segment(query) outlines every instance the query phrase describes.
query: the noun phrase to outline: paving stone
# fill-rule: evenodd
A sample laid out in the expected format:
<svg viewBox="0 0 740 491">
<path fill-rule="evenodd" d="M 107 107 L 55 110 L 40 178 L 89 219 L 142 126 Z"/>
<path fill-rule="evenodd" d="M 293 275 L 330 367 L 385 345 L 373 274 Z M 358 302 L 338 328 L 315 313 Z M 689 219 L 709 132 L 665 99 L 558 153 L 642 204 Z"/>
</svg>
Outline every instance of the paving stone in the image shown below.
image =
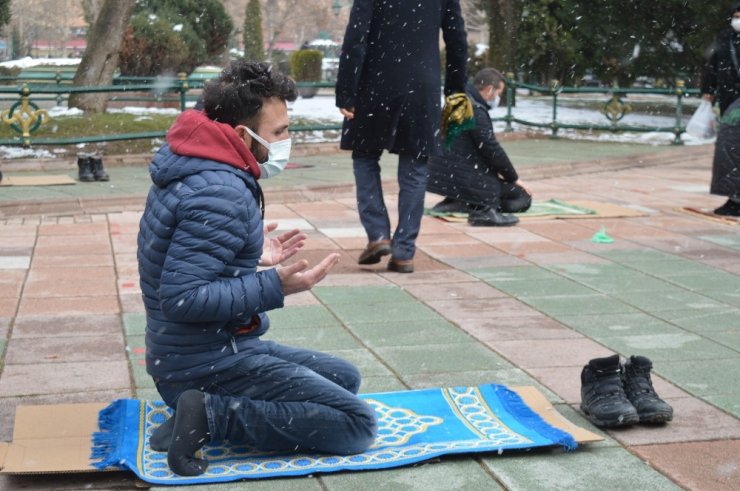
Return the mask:
<svg viewBox="0 0 740 491">
<path fill-rule="evenodd" d="M 473 279 L 469 275 L 461 271 L 446 269 L 438 269 L 430 271 L 416 271 L 412 274 L 402 274 L 386 272 L 380 272 L 381 276 L 394 283 L 402 286 L 418 284 L 438 284 L 443 277 L 445 283 L 463 282 L 469 282 Z"/>
<path fill-rule="evenodd" d="M 286 345 L 316 350 L 358 349 L 363 347 L 360 341 L 350 334 L 345 328 L 333 326 L 326 327 L 307 327 L 299 330 L 293 329 L 284 330 L 278 329 L 271 329 L 264 335 L 264 339 L 268 339 Z"/>
<path fill-rule="evenodd" d="M 102 361 L 112 361 L 118 359 L 124 359 L 122 335 L 118 333 L 117 335 L 94 336 L 55 337 L 23 338 L 17 339 L 13 337 L 9 343 L 9 349 L 5 359 L 6 364 L 21 364 Z"/>
<path fill-rule="evenodd" d="M 73 297 L 93 297 L 115 295 L 117 294 L 114 272 L 112 268 L 83 268 L 72 271 L 66 268 L 35 268 L 30 271 L 24 291 L 24 298 Z"/>
<path fill-rule="evenodd" d="M 509 281 L 501 282 L 496 284 L 497 288 L 513 296 L 518 297 L 555 296 L 582 296 L 598 293 L 594 290 L 564 278 L 559 279 L 542 279 L 534 281 L 530 280 Z"/>
<path fill-rule="evenodd" d="M 739 419 L 740 419 L 740 397 L 734 394 L 729 395 L 715 395 L 703 396 L 704 399 L 719 408 Z"/>
<path fill-rule="evenodd" d="M 405 287 L 406 291 L 421 301 L 463 299 L 480 299 L 499 298 L 506 297 L 506 294 L 495 288 L 481 282 L 457 283 L 443 283 L 424 285 L 409 285 Z"/>
<path fill-rule="evenodd" d="M 335 304 L 330 306 L 331 310 L 347 325 L 353 325 L 359 323 L 376 323 L 390 320 L 400 322 L 406 321 L 427 320 L 439 319 L 439 315 L 431 309 L 423 304 L 418 302 L 364 302 L 359 304 L 355 303 L 351 304 Z"/>
<path fill-rule="evenodd" d="M 610 356 L 612 352 L 607 348 L 587 338 L 570 339 L 526 340 L 504 341 L 493 344 L 494 349 L 517 366 L 527 369 L 532 368 L 570 366 L 574 364 L 583 364 L 594 358 Z"/>
<path fill-rule="evenodd" d="M 322 286 L 317 286 L 311 290 L 320 300 L 329 305 L 354 303 L 363 302 L 373 303 L 394 302 L 413 302 L 415 299 L 399 287 L 392 285 L 386 285 L 382 286 L 366 286 L 360 287 L 334 286 L 330 287 Z"/>
<path fill-rule="evenodd" d="M 337 326 L 341 325 L 340 321 L 324 306 L 299 306 L 274 310 L 269 312 L 270 324 L 270 329 L 276 328 L 283 329 L 329 326 Z"/>
<path fill-rule="evenodd" d="M 122 332 L 121 318 L 117 315 L 107 314 L 105 315 L 28 315 L 18 316 L 15 320 L 13 330 L 13 339 L 53 337 L 58 336 L 65 337 L 106 335 L 111 336 L 120 336 Z"/>
<path fill-rule="evenodd" d="M 558 318 L 565 315 L 611 314 L 630 313 L 638 312 L 635 308 L 607 296 L 601 295 L 587 295 L 589 296 L 541 297 L 521 297 L 520 299 L 536 309 L 548 315 Z"/>
<path fill-rule="evenodd" d="M 55 394 L 75 392 L 96 391 L 114 389 L 130 389 L 130 384 L 127 363 L 124 359 L 120 361 L 108 361 L 32 364 L 16 365 L 5 365 L 0 380 L 0 397 L 19 396 L 42 394 Z"/>
<path fill-rule="evenodd" d="M 722 271 L 717 271 L 707 274 L 697 274 L 677 276 L 672 276 L 668 278 L 670 282 L 690 290 L 701 293 L 706 292 L 719 292 L 736 293 L 740 292 L 740 276 Z"/>
<path fill-rule="evenodd" d="M 448 300 L 437 300 L 425 302 L 431 307 L 448 319 L 457 322 L 466 319 L 488 319 L 504 317 L 511 317 L 528 316 L 537 315 L 536 311 L 519 301 L 511 298 L 494 298 L 492 299 L 470 299 Z"/>
<path fill-rule="evenodd" d="M 44 255 L 34 255 L 31 265 L 34 268 L 56 268 L 71 269 L 103 267 L 113 267 L 114 263 L 113 256 L 106 254 L 90 254 L 82 258 L 78 255 L 56 255 L 44 254 Z"/>
<path fill-rule="evenodd" d="M 122 316 L 126 336 L 144 335 L 146 330 L 146 315 L 142 313 L 124 313 Z"/>
<path fill-rule="evenodd" d="M 712 291 L 704 293 L 705 295 L 725 304 L 740 308 L 740 292 L 736 291 L 729 292 L 723 291 Z"/>
<path fill-rule="evenodd" d="M 510 364 L 490 350 L 477 343 L 469 342 L 469 343 L 434 345 L 386 347 L 378 347 L 376 351 L 382 359 L 398 373 L 404 376 L 412 374 L 485 370 L 504 368 L 509 368 Z"/>
<path fill-rule="evenodd" d="M 28 269 L 30 266 L 31 256 L 0 256 L 0 270 Z"/>
<path fill-rule="evenodd" d="M 518 267 L 498 268 L 483 268 L 468 270 L 470 274 L 486 282 L 495 286 L 502 282 L 530 280 L 556 280 L 561 279 L 560 275 L 554 272 L 544 268 L 535 266 L 516 266 Z"/>
<path fill-rule="evenodd" d="M 655 361 L 704 360 L 711 360 L 719 358 L 729 358 L 740 355 L 740 351 L 734 350 L 695 334 L 685 332 L 621 336 L 614 336 L 602 339 L 601 342 L 610 348 L 626 356 L 636 353 L 645 356 Z"/>
<path fill-rule="evenodd" d="M 582 336 L 577 332 L 552 319 L 541 314 L 511 317 L 502 316 L 494 319 L 469 319 L 455 320 L 456 324 L 476 338 L 492 346 L 501 341 L 517 340 L 560 339 L 578 338 Z"/>
<path fill-rule="evenodd" d="M 729 491 L 737 489 L 737 484 L 740 480 L 740 439 L 706 442 L 693 442 L 664 445 L 649 445 L 633 447 L 634 452 L 640 457 L 662 472 L 670 476 L 678 483 L 688 489 L 710 489 L 716 491 Z"/>
<path fill-rule="evenodd" d="M 652 312 L 657 312 L 667 310 L 692 309 L 700 310 L 705 309 L 714 309 L 721 308 L 726 306 L 706 296 L 688 292 L 666 292 L 656 291 L 648 295 L 638 292 L 628 292 L 615 293 L 611 294 L 624 302 L 645 311 Z"/>
<path fill-rule="evenodd" d="M 608 488 L 615 489 L 679 490 L 678 486 L 624 449 L 616 448 L 591 447 L 586 445 L 574 452 L 564 452 L 559 449 L 530 451 L 525 453 L 505 452 L 502 456 L 484 457 L 483 462 L 507 489 L 516 490 L 593 490 L 596 483 L 608 484 Z"/>
<path fill-rule="evenodd" d="M 387 392 L 408 390 L 408 387 L 402 381 L 395 377 L 381 376 L 364 376 L 363 374 L 361 384 L 360 393 L 372 393 Z"/>
<path fill-rule="evenodd" d="M 740 327 L 733 329 L 728 329 L 720 331 L 706 331 L 702 333 L 702 336 L 710 339 L 739 353 L 740 353 Z"/>
<path fill-rule="evenodd" d="M 139 360 L 131 360 L 131 372 L 133 376 L 133 384 L 137 391 L 141 389 L 154 389 L 155 387 L 152 377 L 147 373 L 146 368 L 145 361 L 141 359 Z"/>
<path fill-rule="evenodd" d="M 306 291 L 298 293 L 289 295 L 284 298 L 284 308 L 290 308 L 296 306 L 301 306 L 320 305 L 320 301 L 316 297 L 311 291 Z"/>
<path fill-rule="evenodd" d="M 431 344 L 459 343 L 470 342 L 471 338 L 466 333 L 442 318 L 437 318 L 424 321 L 417 321 L 399 322 L 393 321 L 374 323 L 352 323 L 349 328 L 363 343 L 372 348 L 395 346 L 419 346 Z"/>
<path fill-rule="evenodd" d="M 396 378 L 395 374 L 389 370 L 383 362 L 372 353 L 365 349 L 357 349 L 345 350 L 322 350 L 325 352 L 341 358 L 351 363 L 357 367 L 363 377 L 383 377 Z"/>
<path fill-rule="evenodd" d="M 686 260 L 656 261 L 650 260 L 648 261 L 634 261 L 628 264 L 628 266 L 638 271 L 648 274 L 660 277 L 669 278 L 675 276 L 683 276 L 689 274 L 710 274 L 716 271 L 716 269 L 697 262 Z"/>
<path fill-rule="evenodd" d="M 445 258 L 445 263 L 458 270 L 465 271 L 470 271 L 482 268 L 497 268 L 524 267 L 532 266 L 530 262 L 524 259 L 513 256 L 503 254 L 484 257 L 475 257 L 455 258 L 451 257 Z"/>
<path fill-rule="evenodd" d="M 145 309 L 141 294 L 119 294 L 119 298 L 121 306 L 121 311 L 125 313 L 144 313 Z"/>
<path fill-rule="evenodd" d="M 740 309 L 728 307 L 713 309 L 689 310 L 663 311 L 655 313 L 655 316 L 662 318 L 684 329 L 701 334 L 710 331 L 722 331 L 738 327 L 738 319 L 740 319 Z"/>
<path fill-rule="evenodd" d="M 740 395 L 740 384 L 737 377 L 737 368 L 740 361 L 740 355 L 732 358 L 722 359 L 716 359 L 709 362 L 703 360 L 665 361 L 653 367 L 654 371 L 682 388 L 688 392 L 701 397 L 733 394 Z"/>
<path fill-rule="evenodd" d="M 328 491 L 378 489 L 396 489 L 426 491 L 439 488 L 442 482 L 445 489 L 463 489 L 473 491 L 490 491 L 504 488 L 497 484 L 477 462 L 467 457 L 444 457 L 441 462 L 428 463 L 421 465 L 399 469 L 388 469 L 372 472 L 363 472 L 322 475 L 321 480 Z"/>
<path fill-rule="evenodd" d="M 388 285 L 392 283 L 385 278 L 379 275 L 372 275 L 364 273 L 334 273 L 333 271 L 323 279 L 320 284 L 322 286 L 365 286 Z"/>
<path fill-rule="evenodd" d="M 608 432 L 616 439 L 625 445 L 631 446 L 649 444 L 655 444 L 726 439 L 740 439 L 740 421 L 733 417 L 699 399 L 692 397 L 668 398 L 664 399 L 674 408 L 674 416 L 672 421 L 663 425 L 649 425 L 639 424 L 632 427 L 628 431 L 620 430 Z"/>
<path fill-rule="evenodd" d="M 670 334 L 684 331 L 672 324 L 642 312 L 636 312 L 627 314 L 605 314 L 591 315 L 557 316 L 560 322 L 586 336 L 600 340 L 614 336 L 660 334 Z"/>
<path fill-rule="evenodd" d="M 22 316 L 33 315 L 43 315 L 56 314 L 64 316 L 66 315 L 105 314 L 115 314 L 119 312 L 118 297 L 112 296 L 97 296 L 92 299 L 89 297 L 63 297 L 41 298 L 30 298 L 24 297 L 21 302 L 18 315 Z"/>
</svg>

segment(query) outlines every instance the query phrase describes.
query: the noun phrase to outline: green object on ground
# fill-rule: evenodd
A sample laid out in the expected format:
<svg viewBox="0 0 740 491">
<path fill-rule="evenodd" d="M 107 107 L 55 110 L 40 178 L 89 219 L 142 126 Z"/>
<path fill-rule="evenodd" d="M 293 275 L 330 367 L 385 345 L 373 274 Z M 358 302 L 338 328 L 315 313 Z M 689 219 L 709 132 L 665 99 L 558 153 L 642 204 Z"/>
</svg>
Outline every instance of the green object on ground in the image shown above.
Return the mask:
<svg viewBox="0 0 740 491">
<path fill-rule="evenodd" d="M 613 238 L 607 235 L 605 228 L 602 226 L 601 230 L 597 232 L 592 236 L 591 240 L 593 243 L 610 244 L 614 242 Z"/>
</svg>

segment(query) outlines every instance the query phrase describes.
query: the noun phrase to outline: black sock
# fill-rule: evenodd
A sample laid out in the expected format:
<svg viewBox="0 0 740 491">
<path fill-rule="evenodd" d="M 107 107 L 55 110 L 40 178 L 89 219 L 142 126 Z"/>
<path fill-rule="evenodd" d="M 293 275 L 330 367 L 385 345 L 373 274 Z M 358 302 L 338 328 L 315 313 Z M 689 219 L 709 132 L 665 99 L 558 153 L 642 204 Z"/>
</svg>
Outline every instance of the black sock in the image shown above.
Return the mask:
<svg viewBox="0 0 740 491">
<path fill-rule="evenodd" d="M 175 417 L 174 415 L 154 430 L 149 440 L 150 448 L 158 452 L 164 452 L 168 451 L 174 429 L 175 421 Z"/>
<path fill-rule="evenodd" d="M 170 467 L 177 475 L 192 476 L 203 474 L 208 466 L 208 461 L 194 457 L 194 453 L 210 441 L 210 436 L 205 407 L 205 398 L 202 392 L 195 390 L 188 390 L 181 395 L 178 400 L 173 433 L 168 452 L 168 463 Z"/>
</svg>

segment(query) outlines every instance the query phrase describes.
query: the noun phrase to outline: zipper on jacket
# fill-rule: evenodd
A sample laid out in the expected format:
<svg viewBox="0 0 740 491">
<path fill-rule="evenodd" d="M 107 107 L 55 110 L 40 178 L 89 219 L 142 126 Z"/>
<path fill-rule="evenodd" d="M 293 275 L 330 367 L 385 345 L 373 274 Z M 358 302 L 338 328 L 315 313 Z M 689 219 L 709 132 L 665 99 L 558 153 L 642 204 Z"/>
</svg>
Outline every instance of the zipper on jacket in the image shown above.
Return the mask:
<svg viewBox="0 0 740 491">
<path fill-rule="evenodd" d="M 234 336 L 231 336 L 230 341 L 232 349 L 234 354 L 238 353 L 238 349 L 235 338 Z"/>
</svg>

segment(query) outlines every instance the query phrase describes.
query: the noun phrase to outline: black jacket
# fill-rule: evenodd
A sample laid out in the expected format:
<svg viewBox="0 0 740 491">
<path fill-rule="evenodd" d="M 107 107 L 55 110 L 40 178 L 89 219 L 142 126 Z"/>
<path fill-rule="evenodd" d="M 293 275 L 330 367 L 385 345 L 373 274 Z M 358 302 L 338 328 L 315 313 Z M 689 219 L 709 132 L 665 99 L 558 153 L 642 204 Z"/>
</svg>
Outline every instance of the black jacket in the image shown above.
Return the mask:
<svg viewBox="0 0 740 491">
<path fill-rule="evenodd" d="M 440 156 L 434 156 L 429 159 L 429 177 L 427 187 L 428 191 L 476 204 L 486 204 L 491 201 L 490 194 L 500 188 L 491 179 L 514 184 L 518 179 L 518 175 L 507 155 L 496 139 L 489 113 L 491 107 L 482 97 L 475 87 L 468 85 L 466 92 L 473 102 L 475 122 L 475 128 L 463 133 L 453 140 L 452 146 Z"/>
<path fill-rule="evenodd" d="M 710 193 L 735 198 L 740 198 L 740 170 L 738 164 L 740 160 L 740 98 L 728 107 L 721 121 L 715 147 Z"/>
<path fill-rule="evenodd" d="M 722 115 L 740 95 L 740 33 L 735 32 L 732 28 L 722 29 L 718 38 L 713 45 L 710 56 L 702 77 L 702 93 L 715 95 Z M 731 46 L 735 46 L 738 62 L 738 66 L 733 62 Z"/>
<path fill-rule="evenodd" d="M 441 94 L 439 33 L 442 29 L 446 50 L 446 70 L 445 93 L 462 92 L 466 78 L 467 41 L 459 0 L 388 1 L 372 0 L 355 0 L 352 9 L 343 44 L 336 87 L 336 105 L 341 108 L 355 108 L 355 118 L 349 121 L 345 119 L 340 148 L 366 154 L 376 154 L 385 149 L 395 153 L 425 158 L 432 153 L 436 134 L 439 127 Z"/>
</svg>

